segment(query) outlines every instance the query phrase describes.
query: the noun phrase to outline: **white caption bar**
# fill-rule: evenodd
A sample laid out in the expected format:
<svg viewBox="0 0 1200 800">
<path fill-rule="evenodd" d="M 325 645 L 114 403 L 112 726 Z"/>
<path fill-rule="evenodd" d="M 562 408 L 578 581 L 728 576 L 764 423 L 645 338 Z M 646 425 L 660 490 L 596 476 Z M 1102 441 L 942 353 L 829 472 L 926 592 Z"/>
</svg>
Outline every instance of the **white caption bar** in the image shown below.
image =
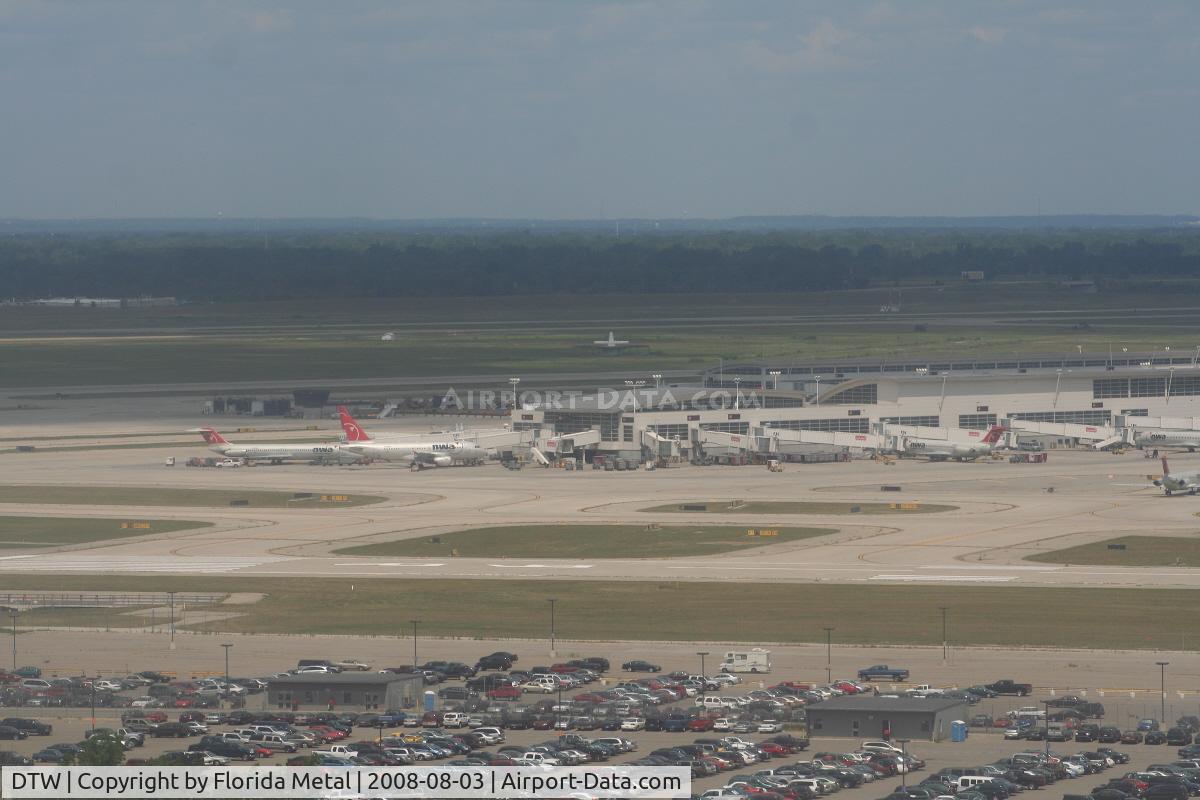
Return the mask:
<svg viewBox="0 0 1200 800">
<path fill-rule="evenodd" d="M 0 768 L 0 793 L 5 798 L 229 798 L 233 800 L 267 798 L 608 798 L 645 798 L 649 800 L 683 800 L 691 796 L 691 774 L 686 767 L 327 767 L 4 767 Z"/>
</svg>

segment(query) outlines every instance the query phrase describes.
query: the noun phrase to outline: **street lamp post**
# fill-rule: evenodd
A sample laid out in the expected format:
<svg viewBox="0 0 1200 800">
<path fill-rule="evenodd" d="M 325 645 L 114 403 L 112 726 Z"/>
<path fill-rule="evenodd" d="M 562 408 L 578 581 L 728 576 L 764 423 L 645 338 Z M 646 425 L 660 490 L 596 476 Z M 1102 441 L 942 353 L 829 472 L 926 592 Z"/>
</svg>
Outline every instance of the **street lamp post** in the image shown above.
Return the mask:
<svg viewBox="0 0 1200 800">
<path fill-rule="evenodd" d="M 947 663 L 948 655 L 947 615 L 948 607 L 945 606 L 940 606 L 939 609 L 941 613 L 942 623 L 943 660 L 943 666 Z"/>
<path fill-rule="evenodd" d="M 12 670 L 15 675 L 17 668 L 17 621 L 19 612 L 16 607 L 10 607 L 8 611 L 12 619 Z"/>
<path fill-rule="evenodd" d="M 1155 663 L 1160 667 L 1160 724 L 1165 725 L 1165 668 L 1170 662 L 1159 661 Z"/>
<path fill-rule="evenodd" d="M 827 662 L 826 666 L 827 678 L 827 683 L 831 683 L 831 634 L 834 628 L 826 625 L 823 629 L 826 635 L 827 653 Z"/>
<path fill-rule="evenodd" d="M 96 692 L 94 678 L 91 687 L 91 726 L 90 735 L 94 735 L 96 730 Z"/>
<path fill-rule="evenodd" d="M 822 376 L 816 374 L 815 379 L 816 388 L 815 393 L 815 403 L 816 407 L 820 408 L 820 382 Z"/>
<path fill-rule="evenodd" d="M 701 668 L 700 673 L 702 677 L 706 677 L 705 666 L 705 658 L 709 653 L 709 651 L 699 651 L 696 653 L 700 658 Z"/>
<path fill-rule="evenodd" d="M 773 380 L 773 389 L 778 391 L 778 379 L 781 373 L 781 370 L 771 370 L 767 373 L 772 376 Z"/>
<path fill-rule="evenodd" d="M 663 375 L 658 373 L 656 373 L 651 376 L 655 381 L 656 389 L 660 388 Z"/>
<path fill-rule="evenodd" d="M 906 745 L 912 740 L 908 739 L 897 739 L 896 742 L 900 744 L 902 752 L 903 762 L 902 766 L 905 767 L 900 771 L 901 783 L 901 789 L 903 790 L 906 785 L 906 775 L 908 767 Z"/>
<path fill-rule="evenodd" d="M 556 627 L 555 610 L 557 598 L 549 598 L 548 601 L 550 608 L 550 653 L 551 657 L 555 657 L 556 645 Z"/>
<path fill-rule="evenodd" d="M 517 399 L 517 388 L 521 379 L 518 377 L 512 377 L 508 380 L 512 387 L 512 408 L 516 409 L 518 404 Z"/>
<path fill-rule="evenodd" d="M 1049 715 L 1050 701 L 1046 700 L 1041 702 L 1043 702 L 1045 715 L 1044 718 L 1044 750 L 1047 757 L 1050 753 L 1049 728 Z"/>
<path fill-rule="evenodd" d="M 740 388 L 741 376 L 735 376 L 733 380 L 735 384 L 735 410 L 738 410 L 740 407 Z"/>
<path fill-rule="evenodd" d="M 225 662 L 225 691 L 228 695 L 230 691 L 230 672 L 229 667 L 230 649 L 234 645 L 231 643 L 224 643 L 221 645 L 224 650 Z"/>
<path fill-rule="evenodd" d="M 416 669 L 418 665 L 417 645 L 417 627 L 420 622 L 420 620 L 413 619 L 409 621 L 412 627 L 413 662 L 414 669 Z"/>
<path fill-rule="evenodd" d="M 176 591 L 168 591 L 170 602 L 170 616 L 169 631 L 170 639 L 169 650 L 176 650 L 175 633 L 175 599 Z"/>
</svg>

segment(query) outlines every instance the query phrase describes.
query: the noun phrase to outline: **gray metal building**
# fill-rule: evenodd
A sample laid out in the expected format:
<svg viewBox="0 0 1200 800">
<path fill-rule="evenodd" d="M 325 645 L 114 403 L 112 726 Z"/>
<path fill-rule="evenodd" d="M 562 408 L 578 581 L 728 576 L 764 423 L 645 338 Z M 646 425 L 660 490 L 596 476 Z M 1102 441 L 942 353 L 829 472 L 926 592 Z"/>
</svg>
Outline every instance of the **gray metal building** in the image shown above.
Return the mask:
<svg viewBox="0 0 1200 800">
<path fill-rule="evenodd" d="M 938 741 L 950 738 L 952 720 L 968 720 L 968 705 L 963 700 L 939 698 L 882 697 L 870 695 L 837 697 L 807 708 L 808 727 L 811 736 L 868 739 L 880 739 L 886 730 L 890 731 L 891 738 Z"/>
<path fill-rule="evenodd" d="M 415 708 L 420 701 L 424 687 L 423 676 L 416 674 L 374 673 L 303 674 L 268 679 L 267 708 L 272 709 L 290 710 L 381 711 Z"/>
</svg>

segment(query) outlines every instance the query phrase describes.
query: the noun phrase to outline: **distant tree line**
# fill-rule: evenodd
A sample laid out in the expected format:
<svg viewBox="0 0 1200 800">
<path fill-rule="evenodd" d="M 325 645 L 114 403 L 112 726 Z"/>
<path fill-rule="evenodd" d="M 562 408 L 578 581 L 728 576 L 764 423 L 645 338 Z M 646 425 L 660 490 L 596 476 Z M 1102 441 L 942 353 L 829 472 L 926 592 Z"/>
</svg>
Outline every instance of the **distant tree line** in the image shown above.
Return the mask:
<svg viewBox="0 0 1200 800">
<path fill-rule="evenodd" d="M 0 296 L 22 299 L 66 295 L 120 296 L 169 295 L 192 301 L 275 300 L 329 297 L 469 296 L 581 293 L 799 292 L 856 288 L 915 280 L 957 281 L 964 270 L 982 271 L 987 279 L 1028 277 L 1111 281 L 1200 276 L 1200 230 L 1089 230 L 1041 232 L 849 231 L 645 235 L 622 238 L 589 234 L 532 235 L 524 233 L 470 234 L 302 233 L 259 235 L 154 234 L 74 235 L 25 234 L 0 238 Z"/>
</svg>

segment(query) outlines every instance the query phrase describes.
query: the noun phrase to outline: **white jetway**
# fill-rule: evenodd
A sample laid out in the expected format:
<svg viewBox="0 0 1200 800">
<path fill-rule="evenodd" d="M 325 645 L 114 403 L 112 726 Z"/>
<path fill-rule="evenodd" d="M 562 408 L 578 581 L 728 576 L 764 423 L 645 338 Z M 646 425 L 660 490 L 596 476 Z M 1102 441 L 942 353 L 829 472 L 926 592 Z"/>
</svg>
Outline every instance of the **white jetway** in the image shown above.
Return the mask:
<svg viewBox="0 0 1200 800">
<path fill-rule="evenodd" d="M 822 445 L 843 448 L 854 448 L 881 451 L 888 443 L 888 437 L 873 433 L 855 433 L 835 431 L 812 431 L 765 427 L 757 427 L 751 430 L 757 438 L 767 440 L 771 443 L 767 452 L 777 452 L 781 445 L 792 444 Z"/>
<path fill-rule="evenodd" d="M 642 446 L 652 452 L 656 458 L 668 459 L 680 457 L 680 443 L 678 439 L 669 439 L 662 436 L 653 431 L 647 429 L 642 431 Z"/>
<path fill-rule="evenodd" d="M 544 452 L 559 455 L 570 455 L 579 449 L 599 444 L 601 440 L 600 431 L 593 429 L 540 439 L 537 447 Z"/>
<path fill-rule="evenodd" d="M 1141 417 L 1129 415 L 1119 415 L 1116 420 L 1119 426 L 1134 428 L 1154 428 L 1168 430 L 1191 431 L 1200 431 L 1200 417 Z"/>
<path fill-rule="evenodd" d="M 1130 428 L 1121 428 L 1110 426 L 1069 423 L 1038 422 L 1022 420 L 1009 420 L 1009 426 L 1019 433 L 1024 433 L 1074 439 L 1087 444 L 1097 450 L 1116 444 L 1132 442 L 1134 431 Z"/>
</svg>

